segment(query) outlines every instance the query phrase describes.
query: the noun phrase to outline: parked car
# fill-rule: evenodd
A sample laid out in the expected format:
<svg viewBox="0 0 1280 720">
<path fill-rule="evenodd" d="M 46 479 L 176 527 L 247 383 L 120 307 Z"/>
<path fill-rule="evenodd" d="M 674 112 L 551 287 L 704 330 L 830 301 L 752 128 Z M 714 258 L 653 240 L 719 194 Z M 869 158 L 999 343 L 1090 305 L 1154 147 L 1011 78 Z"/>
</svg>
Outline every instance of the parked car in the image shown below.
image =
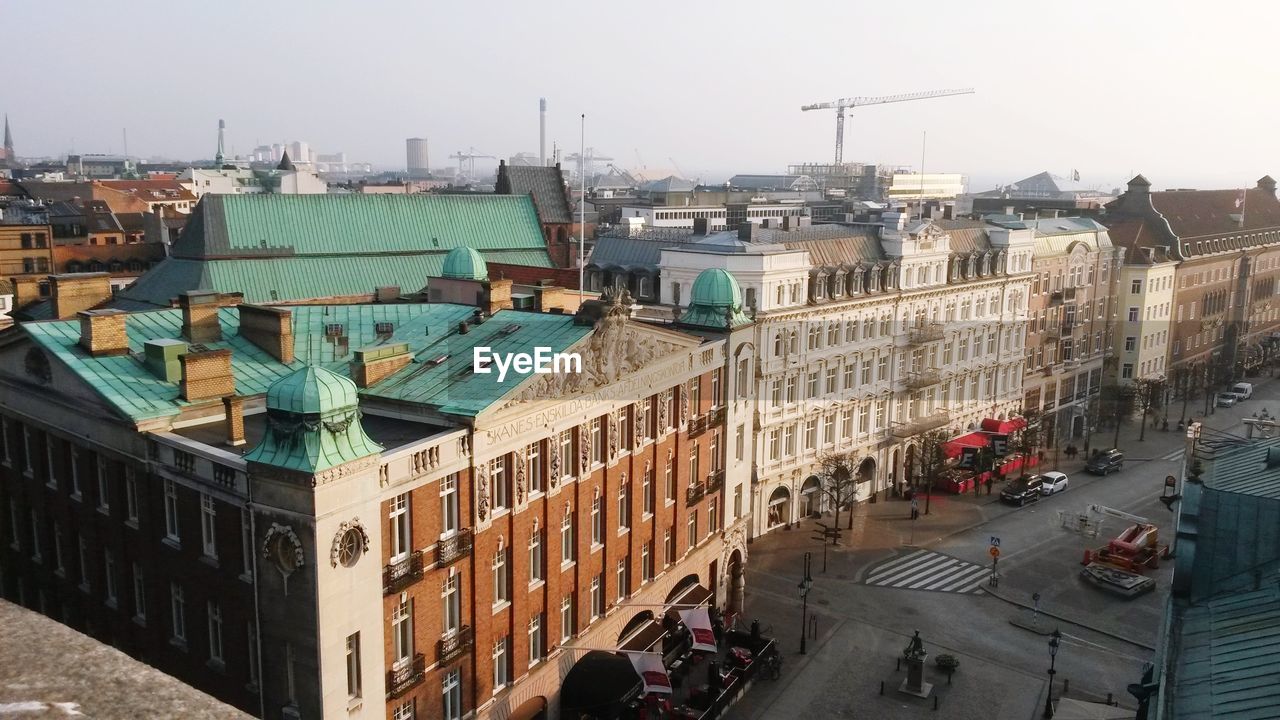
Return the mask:
<svg viewBox="0 0 1280 720">
<path fill-rule="evenodd" d="M 1069 479 L 1065 473 L 1054 471 L 1049 471 L 1041 474 L 1042 486 L 1042 491 L 1044 495 L 1050 495 L 1067 490 Z"/>
<path fill-rule="evenodd" d="M 1238 402 L 1239 398 L 1234 392 L 1222 392 L 1217 395 L 1216 402 L 1216 406 L 1226 408 L 1233 407 Z"/>
<path fill-rule="evenodd" d="M 1016 479 L 1001 491 L 1001 499 L 1005 502 L 1022 506 L 1029 502 L 1033 502 L 1039 499 L 1043 494 L 1042 487 L 1043 483 L 1040 475 Z"/>
<path fill-rule="evenodd" d="M 1119 449 L 1112 449 L 1102 451 L 1090 458 L 1086 463 L 1085 470 L 1093 474 L 1102 475 L 1120 471 L 1123 467 L 1124 455 Z"/>
<path fill-rule="evenodd" d="M 1251 398 L 1253 387 L 1252 383 L 1240 382 L 1233 385 L 1230 392 L 1236 395 L 1239 400 L 1246 400 Z"/>
</svg>

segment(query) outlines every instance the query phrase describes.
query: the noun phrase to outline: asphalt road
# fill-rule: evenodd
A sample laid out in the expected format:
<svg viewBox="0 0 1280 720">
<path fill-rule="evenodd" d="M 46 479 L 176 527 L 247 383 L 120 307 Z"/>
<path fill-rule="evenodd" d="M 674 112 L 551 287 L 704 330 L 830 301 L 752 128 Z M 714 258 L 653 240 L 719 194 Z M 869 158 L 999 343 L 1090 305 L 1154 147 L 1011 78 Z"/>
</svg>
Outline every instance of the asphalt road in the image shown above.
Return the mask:
<svg viewBox="0 0 1280 720">
<path fill-rule="evenodd" d="M 1086 538 L 1062 529 L 1059 512 L 1078 513 L 1095 503 L 1147 518 L 1161 528 L 1161 543 L 1170 542 L 1173 513 L 1158 501 L 1166 476 L 1182 473 L 1184 438 L 1175 431 L 1148 430 L 1141 443 L 1134 423 L 1120 432 L 1127 461 L 1123 471 L 1102 478 L 1079 471 L 1081 462 L 1060 464 L 1071 478 L 1068 490 L 1022 508 L 1002 505 L 992 497 L 937 498 L 931 515 L 912 531 L 904 502 L 892 501 L 861 507 L 847 545 L 828 553 L 826 574 L 810 526 L 755 539 L 750 552 L 746 614 L 772 628 L 788 655 L 786 670 L 779 683 L 757 683 L 728 716 L 737 719 L 788 718 L 794 716 L 865 718 L 919 717 L 931 702 L 894 692 L 904 675 L 893 666 L 911 634 L 918 629 L 930 654 L 952 653 L 962 660 L 951 686 L 935 671 L 930 679 L 941 702 L 936 717 L 1025 719 L 1037 716 L 1043 706 L 1049 657 L 1047 637 L 1011 623 L 1029 624 L 1033 594 L 1039 594 L 1041 632 L 1058 628 L 1065 635 L 1056 659 L 1055 698 L 1067 679 L 1070 696 L 1103 701 L 1108 694 L 1128 707 L 1137 706 L 1126 690 L 1153 656 L 1172 571 L 1171 562 L 1148 574 L 1157 580 L 1157 590 L 1133 600 L 1110 595 L 1080 580 L 1083 551 L 1103 545 L 1130 525 L 1122 519 L 1106 519 L 1097 538 Z M 1280 383 L 1255 380 L 1255 398 L 1228 409 L 1218 409 L 1204 420 L 1208 431 L 1244 434 L 1243 419 L 1262 410 L 1280 411 Z M 808 654 L 799 656 L 801 602 L 797 592 L 799 557 L 807 550 L 814 553 L 815 581 L 807 602 L 818 632 L 806 641 Z M 1000 538 L 999 587 L 988 591 L 985 581 L 991 537 Z M 1110 432 L 1094 437 L 1095 448 L 1110 440 Z M 1176 420 L 1182 405 L 1174 404 L 1171 414 Z"/>
</svg>

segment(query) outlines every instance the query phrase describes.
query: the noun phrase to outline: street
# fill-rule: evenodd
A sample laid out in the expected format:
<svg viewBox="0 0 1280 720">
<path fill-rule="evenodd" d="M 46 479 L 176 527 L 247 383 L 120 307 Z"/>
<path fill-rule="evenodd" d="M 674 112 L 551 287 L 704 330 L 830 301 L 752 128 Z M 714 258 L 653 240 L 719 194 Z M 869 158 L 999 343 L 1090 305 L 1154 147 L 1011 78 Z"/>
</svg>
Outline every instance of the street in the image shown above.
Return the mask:
<svg viewBox="0 0 1280 720">
<path fill-rule="evenodd" d="M 1111 698 L 1127 708 L 1137 708 L 1126 690 L 1152 658 L 1170 582 L 1172 561 L 1146 573 L 1157 581 L 1157 590 L 1130 600 L 1106 593 L 1080 578 L 1084 552 L 1104 545 L 1131 524 L 1125 520 L 1106 517 L 1096 539 L 1063 530 L 1058 512 L 1081 513 L 1092 503 L 1146 518 L 1159 527 L 1161 544 L 1172 541 L 1173 512 L 1158 500 L 1167 476 L 1181 474 L 1185 436 L 1174 429 L 1182 404 L 1173 403 L 1171 430 L 1148 429 L 1142 442 L 1136 420 L 1122 428 L 1120 447 L 1127 454 L 1123 471 L 1102 478 L 1083 472 L 1083 454 L 1074 463 L 1059 459 L 1058 468 L 1070 476 L 1069 489 L 1020 508 L 998 502 L 999 484 L 992 495 L 932 495 L 929 514 L 912 523 L 908 503 L 889 499 L 859 506 L 839 547 L 827 547 L 826 572 L 814 520 L 755 539 L 749 550 L 745 619 L 757 618 L 779 638 L 787 658 L 780 681 L 759 681 L 727 716 L 735 720 L 763 720 L 786 717 L 907 718 L 932 713 L 935 699 L 921 699 L 896 691 L 906 674 L 894 667 L 913 632 L 919 630 L 929 657 L 925 671 L 939 705 L 933 717 L 1026 720 L 1043 712 L 1050 659 L 1047 634 L 1058 628 L 1062 633 L 1053 693 L 1098 702 Z M 1219 408 L 1205 420 L 1207 429 L 1244 435 L 1243 419 L 1264 409 L 1280 411 L 1280 384 L 1258 377 L 1253 398 L 1232 408 Z M 807 655 L 800 655 L 801 602 L 797 589 L 801 557 L 813 552 L 814 581 L 808 604 L 811 630 Z M 933 658 L 942 652 L 956 656 L 961 662 L 951 681 L 934 667 Z M 992 537 L 999 539 L 999 587 L 989 587 Z M 1113 434 L 1094 434 L 1094 447 L 1107 447 Z M 832 524 L 830 513 L 816 522 Z M 1054 469 L 1052 456 L 1043 469 Z"/>
</svg>

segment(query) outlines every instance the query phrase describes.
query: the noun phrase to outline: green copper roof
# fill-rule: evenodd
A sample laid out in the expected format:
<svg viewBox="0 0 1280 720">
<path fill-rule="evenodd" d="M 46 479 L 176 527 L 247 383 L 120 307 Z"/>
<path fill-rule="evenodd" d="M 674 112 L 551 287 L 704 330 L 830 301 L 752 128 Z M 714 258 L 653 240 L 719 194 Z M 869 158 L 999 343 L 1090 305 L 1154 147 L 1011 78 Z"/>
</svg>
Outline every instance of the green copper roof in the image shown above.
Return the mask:
<svg viewBox="0 0 1280 720">
<path fill-rule="evenodd" d="M 351 380 L 321 368 L 304 366 L 272 384 L 267 393 L 268 422 L 262 442 L 244 456 L 246 460 L 306 473 L 318 472 L 381 452 L 383 448 L 369 438 L 360 423 L 357 388 Z"/>
<path fill-rule="evenodd" d="M 689 307 L 680 318 L 681 324 L 722 329 L 747 324 L 751 321 L 742 310 L 742 294 L 736 279 L 724 269 L 714 268 L 702 271 L 696 278 L 692 288 Z"/>
<path fill-rule="evenodd" d="M 459 247 L 451 250 L 445 255 L 442 276 L 446 278 L 477 280 L 488 280 L 487 264 L 479 252 L 469 247 Z"/>
<path fill-rule="evenodd" d="M 223 340 L 204 344 L 210 349 L 231 349 L 236 389 L 243 396 L 266 394 L 275 382 L 311 365 L 347 378 L 355 350 L 405 342 L 415 358 L 409 365 L 370 388 L 358 390 L 361 396 L 431 405 L 446 413 L 474 416 L 502 398 L 525 377 L 513 371 L 499 384 L 496 374 L 472 374 L 473 347 L 488 346 L 495 352 L 532 352 L 536 346 L 562 353 L 593 330 L 590 326 L 576 325 L 572 316 L 503 310 L 479 325 L 472 325 L 465 334 L 459 333 L 459 322 L 473 318 L 474 307 L 436 303 L 428 304 L 306 305 L 287 307 L 293 317 L 295 363 L 284 365 L 238 334 L 239 316 L 236 307 L 219 310 Z M 144 344 L 151 339 L 175 339 L 181 336 L 181 310 L 173 309 L 130 313 L 126 321 L 130 355 L 92 357 L 79 347 L 79 320 L 32 322 L 20 326 L 53 360 L 66 366 L 123 416 L 135 422 L 177 415 L 187 403 L 180 399 L 178 382 L 167 382 L 149 370 L 145 362 Z M 339 325 L 347 340 L 344 346 L 325 336 L 325 328 Z M 299 398 L 293 410 L 309 412 L 308 401 Z M 283 399 L 283 387 L 275 395 Z"/>
</svg>

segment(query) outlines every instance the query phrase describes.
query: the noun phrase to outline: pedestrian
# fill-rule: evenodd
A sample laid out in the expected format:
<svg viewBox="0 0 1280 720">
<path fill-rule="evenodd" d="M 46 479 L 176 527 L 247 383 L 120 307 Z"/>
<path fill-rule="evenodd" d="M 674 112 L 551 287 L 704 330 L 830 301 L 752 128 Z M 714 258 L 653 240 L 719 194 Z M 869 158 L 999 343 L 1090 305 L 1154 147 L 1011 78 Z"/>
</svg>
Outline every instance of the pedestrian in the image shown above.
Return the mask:
<svg viewBox="0 0 1280 720">
<path fill-rule="evenodd" d="M 988 497 L 991 495 L 994 482 L 993 478 L 989 476 L 985 481 L 987 493 Z"/>
<path fill-rule="evenodd" d="M 913 497 L 910 502 L 911 518 L 913 521 L 918 519 L 919 515 L 918 503 L 917 499 Z"/>
</svg>

